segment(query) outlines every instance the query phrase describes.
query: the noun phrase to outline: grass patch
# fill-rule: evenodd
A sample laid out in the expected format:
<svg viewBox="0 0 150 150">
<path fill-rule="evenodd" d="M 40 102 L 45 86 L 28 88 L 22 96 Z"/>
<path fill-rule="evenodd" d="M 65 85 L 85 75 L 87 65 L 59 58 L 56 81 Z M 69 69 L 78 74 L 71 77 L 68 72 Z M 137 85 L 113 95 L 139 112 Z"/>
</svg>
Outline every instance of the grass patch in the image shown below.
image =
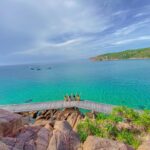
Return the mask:
<svg viewBox="0 0 150 150">
<path fill-rule="evenodd" d="M 96 115 L 96 119 L 91 119 L 87 117 L 86 118 L 86 119 L 80 122 L 77 127 L 77 131 L 79 135 L 82 142 L 83 142 L 86 140 L 87 136 L 92 135 L 104 138 L 106 138 L 120 141 L 131 146 L 136 149 L 137 149 L 141 142 L 139 138 L 138 137 L 142 136 L 142 133 L 148 133 L 150 130 L 150 111 L 148 110 L 146 110 L 140 113 L 130 108 L 124 107 L 117 107 L 115 108 L 114 108 L 111 114 L 108 114 L 100 113 Z M 125 123 L 132 127 L 130 128 L 132 129 L 121 128 L 123 129 L 118 128 L 119 123 Z"/>
</svg>

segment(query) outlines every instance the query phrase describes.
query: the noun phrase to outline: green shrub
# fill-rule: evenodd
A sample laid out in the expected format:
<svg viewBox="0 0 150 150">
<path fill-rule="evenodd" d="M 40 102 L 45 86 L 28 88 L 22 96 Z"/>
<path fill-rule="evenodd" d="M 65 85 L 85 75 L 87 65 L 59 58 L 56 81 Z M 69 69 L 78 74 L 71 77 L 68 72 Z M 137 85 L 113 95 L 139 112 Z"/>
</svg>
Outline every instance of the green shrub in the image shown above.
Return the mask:
<svg viewBox="0 0 150 150">
<path fill-rule="evenodd" d="M 119 116 L 116 116 L 111 114 L 110 116 L 109 114 L 108 120 L 112 121 L 114 123 L 122 122 L 123 120 L 123 118 Z"/>
<path fill-rule="evenodd" d="M 118 140 L 125 143 L 126 144 L 130 145 L 134 148 L 137 149 L 140 144 L 141 143 L 139 139 L 137 139 L 135 135 L 133 133 L 126 130 L 125 130 L 118 132 L 117 139 Z"/>
<path fill-rule="evenodd" d="M 79 123 L 77 127 L 77 131 L 79 135 L 82 142 L 83 142 L 86 140 L 87 136 L 92 135 L 100 137 L 107 138 L 115 140 L 118 140 L 132 146 L 132 147 L 136 149 L 140 144 L 140 140 L 136 137 L 142 136 L 143 133 L 140 131 L 145 131 L 142 129 L 145 129 L 146 134 L 149 130 L 150 132 L 150 110 L 146 110 L 140 113 L 130 108 L 125 107 L 121 106 L 123 107 L 118 107 L 114 108 L 111 114 L 107 114 L 101 113 L 97 114 L 96 118 L 95 120 L 87 118 Z M 128 123 L 132 128 L 128 130 L 124 127 L 120 129 L 119 130 L 118 123 L 120 122 L 124 122 L 127 121 Z M 139 126 L 134 126 L 137 125 Z"/>
<path fill-rule="evenodd" d="M 111 124 L 108 124 L 102 129 L 106 131 L 103 132 L 105 133 L 104 137 L 108 138 L 115 139 L 119 131 L 117 130 L 119 129 L 115 128 L 117 127 Z"/>
<path fill-rule="evenodd" d="M 139 113 L 138 112 L 133 110 L 133 109 L 123 106 L 119 106 L 121 107 L 117 107 L 113 109 L 112 114 L 113 115 L 119 116 L 125 119 L 130 122 L 135 120 L 139 119 Z"/>
<path fill-rule="evenodd" d="M 77 131 L 80 137 L 80 139 L 83 143 L 85 141 L 88 135 L 87 130 L 86 132 L 85 124 L 83 123 L 79 123 L 77 127 Z"/>
<path fill-rule="evenodd" d="M 109 115 L 103 113 L 99 113 L 96 115 L 96 119 L 99 120 L 103 120 L 107 119 Z"/>
<path fill-rule="evenodd" d="M 97 113 L 96 120 L 98 121 L 102 120 L 106 120 L 110 121 L 114 123 L 122 122 L 123 120 L 123 118 L 119 116 L 113 114 L 109 114 L 108 116 L 108 114 L 100 113 L 98 115 Z"/>
<path fill-rule="evenodd" d="M 145 130 L 146 132 L 150 130 L 150 110 L 144 110 L 140 115 L 139 119 L 134 122 L 136 124 L 142 126 Z"/>
<path fill-rule="evenodd" d="M 81 141 L 85 141 L 88 135 L 95 135 L 100 137 L 104 136 L 103 135 L 100 128 L 99 128 L 97 123 L 96 122 L 92 122 L 91 120 L 87 118 L 85 121 L 79 123 L 77 127 L 77 131 L 80 137 Z"/>
</svg>

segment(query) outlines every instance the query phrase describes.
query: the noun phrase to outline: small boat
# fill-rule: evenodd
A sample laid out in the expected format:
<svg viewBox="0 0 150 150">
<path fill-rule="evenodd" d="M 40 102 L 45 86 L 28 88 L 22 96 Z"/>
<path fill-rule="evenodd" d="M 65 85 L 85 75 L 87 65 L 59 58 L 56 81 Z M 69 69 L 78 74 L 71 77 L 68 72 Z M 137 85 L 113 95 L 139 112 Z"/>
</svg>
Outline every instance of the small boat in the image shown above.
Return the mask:
<svg viewBox="0 0 150 150">
<path fill-rule="evenodd" d="M 25 103 L 29 103 L 32 102 L 32 99 L 29 99 L 25 101 Z"/>
<path fill-rule="evenodd" d="M 30 67 L 30 70 L 34 70 L 33 66 L 31 69 Z"/>
<path fill-rule="evenodd" d="M 38 71 L 42 69 L 40 68 L 35 69 Z"/>
</svg>

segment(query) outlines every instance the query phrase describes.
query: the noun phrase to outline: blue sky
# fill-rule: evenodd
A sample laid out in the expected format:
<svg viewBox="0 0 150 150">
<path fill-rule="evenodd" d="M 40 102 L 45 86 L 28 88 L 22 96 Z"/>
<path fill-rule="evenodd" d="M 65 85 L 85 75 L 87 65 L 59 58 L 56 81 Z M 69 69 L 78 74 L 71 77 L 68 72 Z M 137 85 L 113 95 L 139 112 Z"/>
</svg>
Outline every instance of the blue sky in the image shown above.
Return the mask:
<svg viewBox="0 0 150 150">
<path fill-rule="evenodd" d="M 150 0 L 0 0 L 0 65 L 7 64 L 45 62 L 69 60 L 85 58 L 108 52 L 115 52 L 128 49 L 143 47 L 150 47 Z"/>
</svg>

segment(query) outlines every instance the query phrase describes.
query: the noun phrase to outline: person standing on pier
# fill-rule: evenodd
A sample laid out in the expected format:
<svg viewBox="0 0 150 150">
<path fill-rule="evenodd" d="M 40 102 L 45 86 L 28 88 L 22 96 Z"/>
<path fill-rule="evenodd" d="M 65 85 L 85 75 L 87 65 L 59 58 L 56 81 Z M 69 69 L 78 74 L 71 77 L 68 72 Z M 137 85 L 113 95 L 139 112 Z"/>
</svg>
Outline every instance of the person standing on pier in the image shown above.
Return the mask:
<svg viewBox="0 0 150 150">
<path fill-rule="evenodd" d="M 72 101 L 76 101 L 76 99 L 75 94 L 71 94 L 71 99 Z"/>
<path fill-rule="evenodd" d="M 72 102 L 71 101 L 71 96 L 68 96 L 68 101 Z"/>
<path fill-rule="evenodd" d="M 80 97 L 78 93 L 76 96 L 76 100 L 79 101 L 80 101 Z"/>
<path fill-rule="evenodd" d="M 73 96 L 73 100 L 76 101 L 76 97 L 74 93 Z"/>
<path fill-rule="evenodd" d="M 68 101 L 66 94 L 64 97 L 64 101 Z"/>
</svg>

